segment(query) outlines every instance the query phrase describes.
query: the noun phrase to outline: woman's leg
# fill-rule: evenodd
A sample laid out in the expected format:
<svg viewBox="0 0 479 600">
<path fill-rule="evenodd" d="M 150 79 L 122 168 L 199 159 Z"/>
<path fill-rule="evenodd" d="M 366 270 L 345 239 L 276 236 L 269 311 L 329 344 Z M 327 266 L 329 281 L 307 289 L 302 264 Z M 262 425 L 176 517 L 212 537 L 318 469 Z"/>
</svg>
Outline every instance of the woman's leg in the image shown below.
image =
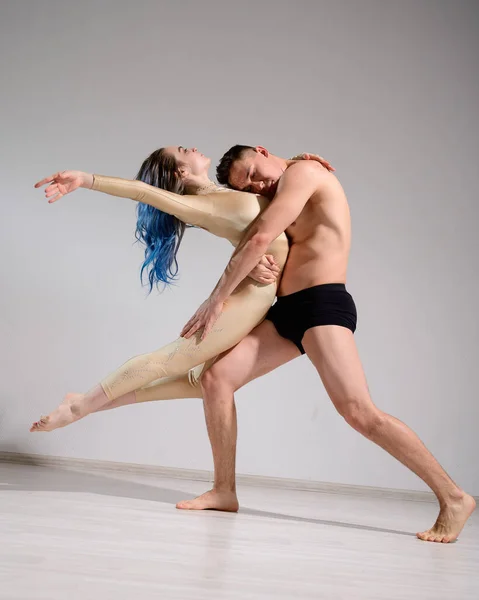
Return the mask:
<svg viewBox="0 0 479 600">
<path fill-rule="evenodd" d="M 189 370 L 187 374 L 171 377 L 166 377 L 154 381 L 140 389 L 133 391 L 107 402 L 92 412 L 98 412 L 128 405 L 152 401 L 194 398 L 203 398 L 203 394 L 200 381 L 202 376 L 214 363 L 218 357 L 214 357 L 208 361 Z M 45 425 L 46 429 L 38 429 L 42 424 L 42 419 L 38 422 L 33 424 L 30 431 L 50 431 L 49 427 L 52 421 L 68 424 L 76 420 L 75 415 L 75 409 L 84 402 L 86 394 L 76 393 L 69 393 L 65 397 L 61 405 L 53 412 Z M 103 393 L 102 387 L 97 393 Z M 58 425 L 57 428 L 65 425 Z"/>
<path fill-rule="evenodd" d="M 245 280 L 236 294 L 232 295 L 222 314 L 216 323 L 214 328 L 204 341 L 200 341 L 201 331 L 189 339 L 179 338 L 174 342 L 156 351 L 132 358 L 85 395 L 78 395 L 74 398 L 65 398 L 58 408 L 49 415 L 34 423 L 30 431 L 51 431 L 59 427 L 63 427 L 105 407 L 114 400 L 124 396 L 124 404 L 133 403 L 136 397 L 132 392 L 146 387 L 156 380 L 184 375 L 194 367 L 211 360 L 219 354 L 233 347 L 251 331 L 264 317 L 273 300 L 275 291 L 274 286 L 263 287 L 252 284 Z"/>
<path fill-rule="evenodd" d="M 123 395 L 111 401 L 99 408 L 96 412 L 112 409 L 127 405 L 153 401 L 194 398 L 203 398 L 202 389 L 200 383 L 200 379 L 202 375 L 216 359 L 216 356 L 214 359 L 189 370 L 187 374 L 159 379 L 138 390 Z"/>
<path fill-rule="evenodd" d="M 199 378 L 204 369 L 205 363 L 190 370 L 187 374 L 174 377 L 163 378 L 135 391 L 127 393 L 113 400 L 109 401 L 94 412 L 98 412 L 129 405 L 152 401 L 181 399 L 192 398 L 202 398 L 203 396 Z M 68 420 L 72 405 L 83 402 L 86 394 L 76 393 L 68 393 L 59 409 L 65 413 Z"/>
</svg>

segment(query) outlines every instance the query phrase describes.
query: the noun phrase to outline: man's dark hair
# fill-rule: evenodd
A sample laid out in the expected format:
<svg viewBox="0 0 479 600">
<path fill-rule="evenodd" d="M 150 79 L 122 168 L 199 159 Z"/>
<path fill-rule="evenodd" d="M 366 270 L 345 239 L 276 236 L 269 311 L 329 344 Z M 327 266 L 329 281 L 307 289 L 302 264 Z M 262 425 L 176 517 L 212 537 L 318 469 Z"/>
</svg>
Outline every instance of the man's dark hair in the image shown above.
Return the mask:
<svg viewBox="0 0 479 600">
<path fill-rule="evenodd" d="M 243 158 L 246 151 L 255 150 L 255 148 L 251 146 L 241 145 L 235 145 L 226 152 L 221 159 L 216 169 L 216 175 L 219 183 L 231 187 L 229 183 L 229 177 L 231 168 L 234 162 Z"/>
</svg>

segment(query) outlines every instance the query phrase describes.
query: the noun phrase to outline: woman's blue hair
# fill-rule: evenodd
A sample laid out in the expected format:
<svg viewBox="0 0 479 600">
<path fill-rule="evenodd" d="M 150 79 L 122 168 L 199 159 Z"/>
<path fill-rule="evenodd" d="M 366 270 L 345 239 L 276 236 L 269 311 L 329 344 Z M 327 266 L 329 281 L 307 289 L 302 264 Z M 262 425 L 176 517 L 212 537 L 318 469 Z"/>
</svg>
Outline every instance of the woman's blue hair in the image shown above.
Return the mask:
<svg viewBox="0 0 479 600">
<path fill-rule="evenodd" d="M 164 288 L 177 280 L 178 270 L 177 253 L 187 225 L 175 217 L 147 204 L 139 203 L 137 207 L 137 222 L 135 234 L 136 240 L 145 245 L 145 258 L 140 271 L 140 279 L 143 286 L 144 283 L 143 274 L 147 270 L 149 286 L 148 295 L 155 285 L 158 290 L 161 283 Z M 178 175 L 178 165 L 176 159 L 162 147 L 151 154 L 143 163 L 137 175 L 136 179 L 159 188 L 179 194 L 184 194 L 184 183 Z"/>
</svg>

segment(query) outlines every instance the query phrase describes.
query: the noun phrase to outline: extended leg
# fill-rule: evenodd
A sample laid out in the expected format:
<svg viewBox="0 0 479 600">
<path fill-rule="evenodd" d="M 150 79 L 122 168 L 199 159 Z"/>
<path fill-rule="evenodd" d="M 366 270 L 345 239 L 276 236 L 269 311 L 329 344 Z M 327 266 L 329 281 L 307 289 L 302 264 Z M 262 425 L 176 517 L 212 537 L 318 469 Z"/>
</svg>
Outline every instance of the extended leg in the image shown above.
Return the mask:
<svg viewBox="0 0 479 600">
<path fill-rule="evenodd" d="M 201 382 L 203 393 L 206 422 L 213 453 L 215 476 L 213 489 L 195 499 L 178 503 L 177 507 L 184 509 L 211 509 L 231 511 L 238 510 L 235 481 L 235 465 L 237 430 L 236 411 L 234 399 L 234 392 L 252 380 L 265 374 L 299 356 L 300 352 L 293 343 L 279 336 L 271 321 L 264 321 L 233 349 L 223 355 L 203 376 Z"/>
<path fill-rule="evenodd" d="M 202 398 L 203 396 L 200 381 L 202 375 L 215 361 L 217 357 L 201 365 L 192 369 L 186 374 L 173 377 L 161 378 L 134 392 L 130 392 L 120 397 L 110 401 L 99 409 L 99 411 L 108 410 L 122 406 L 153 401 L 193 398 Z"/>
<path fill-rule="evenodd" d="M 309 357 L 315 366 L 332 401 L 338 411 L 352 427 L 369 439 L 379 445 L 420 477 L 433 490 L 440 504 L 440 513 L 436 523 L 431 530 L 418 534 L 420 538 L 427 541 L 448 542 L 455 540 L 475 507 L 475 501 L 455 484 L 413 431 L 397 419 L 379 410 L 372 402 L 352 332 L 345 328 L 337 326 L 322 326 L 309 329 L 304 335 L 303 345 Z"/>
<path fill-rule="evenodd" d="M 63 427 L 107 406 L 110 402 L 146 386 L 159 379 L 184 375 L 191 369 L 213 359 L 222 352 L 234 346 L 245 337 L 264 316 L 268 308 L 272 290 L 266 294 L 265 290 L 248 284 L 245 279 L 245 284 L 230 298 L 226 307 L 210 333 L 205 340 L 201 341 L 201 331 L 189 339 L 181 338 L 153 352 L 132 358 L 86 394 L 78 395 L 74 398 L 65 398 L 56 410 L 33 425 L 30 431 L 51 431 L 59 427 Z M 130 395 L 125 401 L 129 403 L 134 402 L 134 396 Z"/>
<path fill-rule="evenodd" d="M 192 398 L 203 398 L 200 382 L 201 375 L 213 364 L 217 357 L 214 358 L 190 370 L 187 374 L 174 377 L 167 377 L 152 382 L 148 385 L 135 391 L 127 393 L 113 400 L 107 400 L 105 404 L 100 403 L 99 407 L 91 412 L 98 412 L 128 405 L 152 401 Z M 56 428 L 60 427 L 59 423 L 70 424 L 76 420 L 75 407 L 81 406 L 85 398 L 85 394 L 77 393 L 68 393 L 59 407 L 50 416 L 42 426 L 42 420 L 33 425 L 30 431 L 35 431 L 37 427 L 42 427 L 41 431 L 49 431 L 51 425 L 57 423 Z M 100 387 L 95 390 L 101 400 L 103 396 L 103 389 Z"/>
</svg>

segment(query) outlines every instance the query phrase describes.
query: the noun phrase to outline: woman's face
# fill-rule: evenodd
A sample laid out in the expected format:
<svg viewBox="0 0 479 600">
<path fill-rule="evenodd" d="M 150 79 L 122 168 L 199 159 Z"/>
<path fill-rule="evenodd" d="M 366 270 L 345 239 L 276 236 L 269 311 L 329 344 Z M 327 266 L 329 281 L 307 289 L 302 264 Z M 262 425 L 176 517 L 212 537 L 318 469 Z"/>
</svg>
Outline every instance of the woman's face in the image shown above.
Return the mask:
<svg viewBox="0 0 479 600">
<path fill-rule="evenodd" d="M 211 161 L 211 159 L 205 156 L 195 148 L 185 148 L 181 146 L 171 146 L 166 148 L 166 151 L 170 154 L 175 157 L 184 175 L 187 179 L 190 176 L 201 176 L 207 174 Z M 182 170 L 181 167 L 185 167 L 187 168 Z"/>
</svg>

